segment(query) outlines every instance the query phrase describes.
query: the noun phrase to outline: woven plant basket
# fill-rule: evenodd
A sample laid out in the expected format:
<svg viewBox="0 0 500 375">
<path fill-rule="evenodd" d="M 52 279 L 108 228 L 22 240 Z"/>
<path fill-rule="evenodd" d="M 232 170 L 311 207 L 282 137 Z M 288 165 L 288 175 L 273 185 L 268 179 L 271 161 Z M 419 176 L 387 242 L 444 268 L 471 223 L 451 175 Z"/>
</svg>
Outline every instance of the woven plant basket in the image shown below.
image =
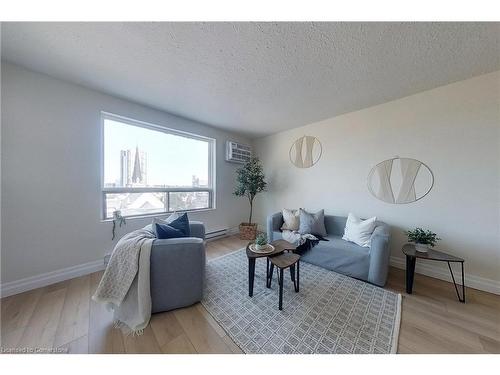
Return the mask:
<svg viewBox="0 0 500 375">
<path fill-rule="evenodd" d="M 240 239 L 245 240 L 255 240 L 257 232 L 257 224 L 253 223 L 252 224 L 248 223 L 241 223 L 239 226 L 239 233 Z"/>
</svg>

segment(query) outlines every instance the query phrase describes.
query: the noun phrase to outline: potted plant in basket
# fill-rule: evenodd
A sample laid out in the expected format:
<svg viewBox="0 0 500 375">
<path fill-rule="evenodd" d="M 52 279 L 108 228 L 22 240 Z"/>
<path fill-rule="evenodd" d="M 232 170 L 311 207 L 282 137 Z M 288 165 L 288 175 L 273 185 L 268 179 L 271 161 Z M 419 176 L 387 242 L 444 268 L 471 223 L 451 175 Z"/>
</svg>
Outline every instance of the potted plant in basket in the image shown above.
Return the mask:
<svg viewBox="0 0 500 375">
<path fill-rule="evenodd" d="M 235 195 L 240 197 L 243 196 L 247 197 L 250 205 L 250 213 L 248 223 L 242 223 L 239 225 L 240 239 L 253 240 L 256 238 L 257 224 L 252 222 L 253 204 L 254 199 L 257 194 L 266 190 L 267 182 L 266 184 L 262 165 L 257 157 L 251 157 L 242 167 L 237 170 L 236 186 L 234 192 Z"/>
<path fill-rule="evenodd" d="M 429 230 L 424 230 L 421 228 L 416 228 L 416 229 L 405 232 L 408 237 L 408 241 L 415 243 L 415 247 L 417 251 L 423 252 L 427 252 L 428 247 L 434 247 L 438 240 L 441 240 L 437 236 L 437 234 Z"/>
</svg>

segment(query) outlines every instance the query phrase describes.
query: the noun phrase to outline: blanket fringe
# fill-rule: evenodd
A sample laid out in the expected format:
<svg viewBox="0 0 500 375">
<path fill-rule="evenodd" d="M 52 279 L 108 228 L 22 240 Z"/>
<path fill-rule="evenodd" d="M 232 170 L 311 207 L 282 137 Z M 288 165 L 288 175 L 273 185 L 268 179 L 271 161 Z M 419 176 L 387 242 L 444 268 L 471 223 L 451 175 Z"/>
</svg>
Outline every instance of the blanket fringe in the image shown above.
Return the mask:
<svg viewBox="0 0 500 375">
<path fill-rule="evenodd" d="M 134 330 L 130 329 L 125 323 L 119 320 L 115 320 L 113 323 L 113 327 L 116 329 L 120 329 L 124 335 L 129 336 L 140 336 L 144 334 L 144 329 L 140 329 Z"/>
<path fill-rule="evenodd" d="M 144 331 L 144 329 L 138 329 L 140 330 L 130 331 L 128 335 L 136 336 L 140 336 L 143 335 Z"/>
</svg>

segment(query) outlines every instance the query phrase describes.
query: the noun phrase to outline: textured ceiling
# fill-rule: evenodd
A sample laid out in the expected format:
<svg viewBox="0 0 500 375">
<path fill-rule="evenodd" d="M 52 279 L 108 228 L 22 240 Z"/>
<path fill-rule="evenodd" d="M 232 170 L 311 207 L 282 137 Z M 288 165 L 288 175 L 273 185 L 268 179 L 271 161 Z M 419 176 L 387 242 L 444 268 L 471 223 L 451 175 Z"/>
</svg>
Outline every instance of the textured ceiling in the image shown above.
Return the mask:
<svg viewBox="0 0 500 375">
<path fill-rule="evenodd" d="M 388 101 L 459 80 L 500 69 L 500 23 L 2 23 L 2 59 L 38 71 L 189 118 L 251 136 L 260 136 L 299 126 Z"/>
</svg>

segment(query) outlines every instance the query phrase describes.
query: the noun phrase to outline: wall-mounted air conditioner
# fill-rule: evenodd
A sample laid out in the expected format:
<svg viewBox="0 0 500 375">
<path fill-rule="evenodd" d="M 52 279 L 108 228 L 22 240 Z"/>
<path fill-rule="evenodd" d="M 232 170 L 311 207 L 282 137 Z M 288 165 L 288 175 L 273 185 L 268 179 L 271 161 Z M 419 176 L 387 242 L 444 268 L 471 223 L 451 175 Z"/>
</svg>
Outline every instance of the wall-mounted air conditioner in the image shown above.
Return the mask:
<svg viewBox="0 0 500 375">
<path fill-rule="evenodd" d="M 247 162 L 250 158 L 252 153 L 251 150 L 251 146 L 231 141 L 226 141 L 226 161 L 231 162 L 239 163 L 243 163 Z"/>
</svg>

